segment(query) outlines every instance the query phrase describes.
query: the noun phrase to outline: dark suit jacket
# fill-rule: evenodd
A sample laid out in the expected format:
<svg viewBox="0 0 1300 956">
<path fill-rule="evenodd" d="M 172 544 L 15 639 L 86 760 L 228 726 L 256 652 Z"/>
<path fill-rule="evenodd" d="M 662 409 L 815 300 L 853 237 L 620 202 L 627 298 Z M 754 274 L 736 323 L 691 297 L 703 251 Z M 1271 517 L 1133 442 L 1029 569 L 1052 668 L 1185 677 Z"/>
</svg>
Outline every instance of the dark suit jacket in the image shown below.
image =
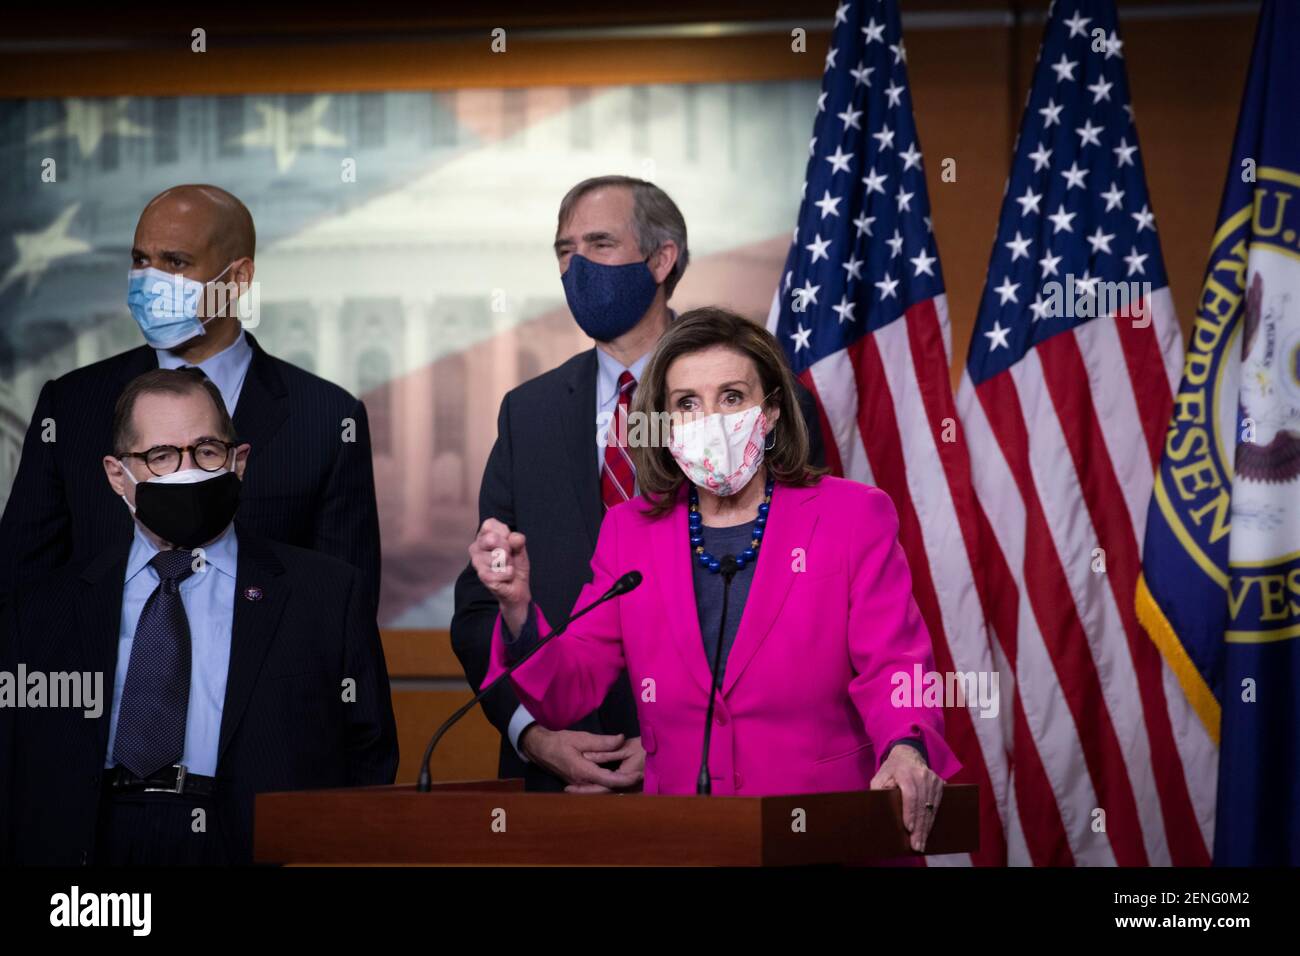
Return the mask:
<svg viewBox="0 0 1300 956">
<path fill-rule="evenodd" d="M 377 627 L 358 570 L 331 557 L 267 540 L 237 525 L 238 553 L 230 661 L 219 741 L 216 802 L 230 860 L 251 862 L 253 795 L 260 792 L 393 783 L 399 761 L 386 667 Z M 0 639 L 0 670 L 15 672 L 19 661 L 30 671 L 104 673 L 103 712 L 96 720 L 73 708 L 0 709 L 0 855 L 10 862 L 71 865 L 93 862 L 98 802 L 108 739 L 125 570 L 132 536 L 128 533 L 81 569 L 66 567 L 16 591 L 6 605 Z M 343 680 L 355 679 L 355 702 L 343 702 Z M 262 590 L 259 601 L 244 596 L 250 585 Z"/>
<path fill-rule="evenodd" d="M 480 494 L 480 523 L 490 516 L 527 535 L 532 597 L 549 621 L 558 622 L 571 613 L 582 586 L 591 579 L 590 561 L 604 514 L 595 455 L 596 352 L 593 348 L 508 392 L 503 401 L 498 416 L 498 435 L 485 468 Z M 475 692 L 486 676 L 497 603 L 470 565 L 457 580 L 450 640 Z M 502 735 L 499 765 L 500 777 L 523 777 L 529 790 L 563 790 L 564 781 L 537 765 L 522 761 L 509 742 L 506 729 L 520 701 L 507 680 L 482 702 L 484 713 Z M 570 728 L 600 734 L 639 735 L 633 692 L 625 676 L 609 693 L 600 708 Z M 799 401 L 812 440 L 812 461 L 820 465 L 824 458 L 814 397 L 800 386 Z"/>
<path fill-rule="evenodd" d="M 377 608 L 380 568 L 379 532 L 367 416 L 363 404 L 341 388 L 266 353 L 247 332 L 253 355 L 233 417 L 237 437 L 252 444 L 238 516 L 244 525 L 272 539 L 333 555 L 361 570 L 372 612 Z M 158 365 L 154 349 L 144 345 L 63 375 L 42 387 L 23 447 L 20 465 L 0 524 L 0 604 L 17 585 L 33 580 L 66 563 L 83 563 L 132 533 L 133 523 L 127 507 L 110 489 L 99 459 L 112 452 L 111 424 L 114 405 L 126 383 Z M 343 442 L 344 418 L 355 420 L 355 442 Z M 47 419 L 53 422 L 55 442 L 41 441 Z"/>
</svg>

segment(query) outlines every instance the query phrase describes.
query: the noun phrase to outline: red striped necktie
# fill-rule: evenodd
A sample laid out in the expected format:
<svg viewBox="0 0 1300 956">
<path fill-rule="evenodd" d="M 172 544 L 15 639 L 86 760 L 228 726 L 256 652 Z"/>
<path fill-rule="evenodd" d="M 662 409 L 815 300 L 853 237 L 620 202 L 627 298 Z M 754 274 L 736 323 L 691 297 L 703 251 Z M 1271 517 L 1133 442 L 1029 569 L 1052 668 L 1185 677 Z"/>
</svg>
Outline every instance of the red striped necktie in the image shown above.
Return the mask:
<svg viewBox="0 0 1300 956">
<path fill-rule="evenodd" d="M 626 422 L 629 405 L 637 383 L 631 372 L 626 370 L 619 376 L 617 406 L 607 437 L 601 474 L 601 490 L 603 503 L 606 509 L 631 498 L 635 490 L 635 469 L 624 443 L 627 436 Z"/>
</svg>

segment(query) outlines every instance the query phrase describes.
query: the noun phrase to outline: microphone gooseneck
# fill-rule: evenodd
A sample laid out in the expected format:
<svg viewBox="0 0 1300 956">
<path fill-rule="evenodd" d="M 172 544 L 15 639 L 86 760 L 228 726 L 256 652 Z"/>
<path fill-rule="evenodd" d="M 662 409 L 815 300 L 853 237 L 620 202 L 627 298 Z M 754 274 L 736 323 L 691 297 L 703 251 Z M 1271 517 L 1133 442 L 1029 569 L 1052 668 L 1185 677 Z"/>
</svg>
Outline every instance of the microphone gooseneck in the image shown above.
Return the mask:
<svg viewBox="0 0 1300 956">
<path fill-rule="evenodd" d="M 709 701 L 707 706 L 703 740 L 703 751 L 700 770 L 697 779 L 697 794 L 705 796 L 711 795 L 711 777 L 709 769 L 709 760 L 712 726 L 723 640 L 726 622 L 729 592 L 732 581 L 738 569 L 734 556 L 728 555 L 720 559 L 720 572 L 724 582 L 721 618 L 710 673 Z"/>
<path fill-rule="evenodd" d="M 538 641 L 531 649 L 508 667 L 494 680 L 458 709 L 439 727 L 430 740 L 423 757 L 417 784 L 417 792 L 430 792 L 432 785 L 430 764 L 433 753 L 445 733 L 476 705 L 546 644 L 563 633 L 571 623 L 607 601 L 632 591 L 642 583 L 643 577 L 639 571 L 633 570 L 624 574 L 602 595 L 587 606 L 572 614 Z"/>
</svg>

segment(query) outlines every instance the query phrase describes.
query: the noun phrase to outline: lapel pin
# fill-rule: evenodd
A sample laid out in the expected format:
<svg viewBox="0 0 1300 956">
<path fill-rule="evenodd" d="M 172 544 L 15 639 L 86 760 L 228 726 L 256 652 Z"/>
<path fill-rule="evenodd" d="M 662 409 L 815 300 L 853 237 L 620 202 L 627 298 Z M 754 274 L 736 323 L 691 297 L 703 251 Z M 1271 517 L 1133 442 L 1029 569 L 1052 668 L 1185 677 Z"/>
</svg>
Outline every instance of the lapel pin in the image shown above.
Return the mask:
<svg viewBox="0 0 1300 956">
<path fill-rule="evenodd" d="M 260 601 L 263 596 L 263 588 L 256 586 L 248 586 L 243 593 L 245 599 L 251 601 Z"/>
</svg>

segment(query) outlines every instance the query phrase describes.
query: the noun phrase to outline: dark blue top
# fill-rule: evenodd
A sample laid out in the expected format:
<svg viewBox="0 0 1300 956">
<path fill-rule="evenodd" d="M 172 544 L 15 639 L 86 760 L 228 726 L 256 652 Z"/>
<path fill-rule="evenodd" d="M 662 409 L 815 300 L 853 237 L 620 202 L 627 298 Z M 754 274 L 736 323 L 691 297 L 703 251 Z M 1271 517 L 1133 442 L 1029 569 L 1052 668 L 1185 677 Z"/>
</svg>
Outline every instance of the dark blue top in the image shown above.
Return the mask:
<svg viewBox="0 0 1300 956">
<path fill-rule="evenodd" d="M 722 620 L 725 579 L 721 573 L 714 573 L 699 565 L 692 549 L 692 567 L 699 624 L 708 664 L 711 668 L 718 645 L 720 625 L 722 629 L 722 649 L 715 685 L 721 689 L 727 660 L 735 639 L 754 573 L 754 563 L 750 563 L 734 574 L 727 599 L 726 622 Z M 735 556 L 750 546 L 754 522 L 728 527 L 702 527 L 705 550 L 714 557 L 720 559 L 728 555 Z"/>
</svg>

